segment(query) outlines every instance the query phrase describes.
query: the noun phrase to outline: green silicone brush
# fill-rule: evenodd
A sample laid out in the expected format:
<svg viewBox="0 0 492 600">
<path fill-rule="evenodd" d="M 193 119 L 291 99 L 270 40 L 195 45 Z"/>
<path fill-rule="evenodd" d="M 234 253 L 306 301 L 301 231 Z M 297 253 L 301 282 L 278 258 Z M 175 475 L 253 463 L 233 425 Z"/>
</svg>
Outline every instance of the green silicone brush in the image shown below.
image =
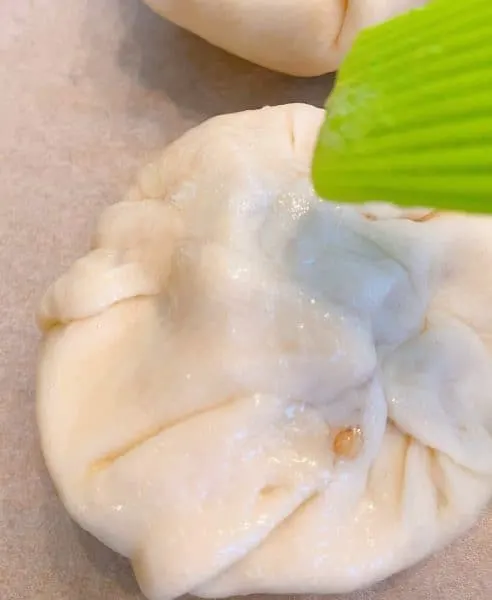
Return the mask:
<svg viewBox="0 0 492 600">
<path fill-rule="evenodd" d="M 424 206 L 450 210 L 492 213 L 492 0 L 433 0 L 427 5 L 362 32 L 341 67 L 334 90 L 326 105 L 326 116 L 320 132 L 313 159 L 312 172 L 315 189 L 321 197 L 339 202 L 360 202 L 383 201 L 405 206 Z"/>
</svg>

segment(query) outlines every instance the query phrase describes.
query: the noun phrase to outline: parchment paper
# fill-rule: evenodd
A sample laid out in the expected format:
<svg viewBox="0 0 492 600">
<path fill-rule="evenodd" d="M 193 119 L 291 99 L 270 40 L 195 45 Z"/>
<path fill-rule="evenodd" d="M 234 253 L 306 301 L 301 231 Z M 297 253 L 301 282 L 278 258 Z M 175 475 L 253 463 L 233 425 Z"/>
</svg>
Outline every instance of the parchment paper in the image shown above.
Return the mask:
<svg viewBox="0 0 492 600">
<path fill-rule="evenodd" d="M 118 200 L 140 165 L 148 161 L 151 155 L 191 126 L 215 114 L 299 100 L 321 105 L 331 84 L 330 76 L 313 80 L 299 80 L 274 74 L 240 61 L 167 24 L 135 0 L 0 0 L 0 447 L 0 600 L 122 600 L 142 598 L 127 564 L 70 521 L 53 490 L 39 450 L 34 411 L 34 372 L 38 337 L 33 318 L 34 308 L 47 284 L 87 248 L 90 230 L 102 207 Z M 431 560 L 366 592 L 352 596 L 349 600 L 484 600 L 492 598 L 492 520 L 485 518 L 468 536 Z"/>
</svg>

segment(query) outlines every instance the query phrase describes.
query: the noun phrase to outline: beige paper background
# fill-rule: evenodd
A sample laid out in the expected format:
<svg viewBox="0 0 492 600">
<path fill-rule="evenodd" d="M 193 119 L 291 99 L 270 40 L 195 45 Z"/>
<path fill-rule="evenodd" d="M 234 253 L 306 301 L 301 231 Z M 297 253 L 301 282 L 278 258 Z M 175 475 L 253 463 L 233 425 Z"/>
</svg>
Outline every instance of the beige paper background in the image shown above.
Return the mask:
<svg viewBox="0 0 492 600">
<path fill-rule="evenodd" d="M 40 456 L 34 416 L 34 376 L 37 335 L 33 319 L 36 303 L 47 284 L 86 249 L 92 224 L 103 206 L 118 200 L 138 169 L 156 151 L 191 126 L 215 114 L 292 101 L 305 101 L 321 105 L 331 83 L 330 77 L 301 81 L 271 73 L 229 56 L 159 19 L 136 0 L 0 0 L 0 600 L 124 600 L 141 598 L 128 565 L 70 521 L 54 493 Z M 492 597 L 492 519 L 484 519 L 468 536 L 431 560 L 371 590 L 351 596 L 349 600 L 484 600 Z"/>
</svg>

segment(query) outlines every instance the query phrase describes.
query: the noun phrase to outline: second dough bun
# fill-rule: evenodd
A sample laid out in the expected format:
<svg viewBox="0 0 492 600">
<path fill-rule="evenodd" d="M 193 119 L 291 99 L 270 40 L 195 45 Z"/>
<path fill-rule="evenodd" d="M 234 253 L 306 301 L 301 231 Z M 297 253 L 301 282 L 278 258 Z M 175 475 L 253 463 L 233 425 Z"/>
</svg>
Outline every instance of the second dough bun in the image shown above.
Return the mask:
<svg viewBox="0 0 492 600">
<path fill-rule="evenodd" d="M 336 70 L 360 29 L 384 21 L 405 11 L 426 4 L 425 0 L 332 0 L 145 0 L 146 4 L 163 17 L 201 37 L 210 43 L 242 58 L 272 70 L 292 75 L 306 77 L 322 75 Z"/>
</svg>

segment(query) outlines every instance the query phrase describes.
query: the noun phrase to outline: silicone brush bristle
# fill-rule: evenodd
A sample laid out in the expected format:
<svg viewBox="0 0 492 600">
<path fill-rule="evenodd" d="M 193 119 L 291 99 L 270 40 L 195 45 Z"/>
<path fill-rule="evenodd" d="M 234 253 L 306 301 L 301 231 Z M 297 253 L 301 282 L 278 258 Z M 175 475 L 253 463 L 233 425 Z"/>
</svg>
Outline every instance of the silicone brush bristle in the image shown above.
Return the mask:
<svg viewBox="0 0 492 600">
<path fill-rule="evenodd" d="M 312 166 L 314 187 L 321 197 L 340 202 L 359 202 L 382 201 L 408 206 L 424 206 L 473 212 L 492 212 L 492 2 L 488 0 L 434 0 L 427 5 L 362 32 L 341 67 L 334 90 L 326 105 L 326 118 L 319 135 Z"/>
</svg>

